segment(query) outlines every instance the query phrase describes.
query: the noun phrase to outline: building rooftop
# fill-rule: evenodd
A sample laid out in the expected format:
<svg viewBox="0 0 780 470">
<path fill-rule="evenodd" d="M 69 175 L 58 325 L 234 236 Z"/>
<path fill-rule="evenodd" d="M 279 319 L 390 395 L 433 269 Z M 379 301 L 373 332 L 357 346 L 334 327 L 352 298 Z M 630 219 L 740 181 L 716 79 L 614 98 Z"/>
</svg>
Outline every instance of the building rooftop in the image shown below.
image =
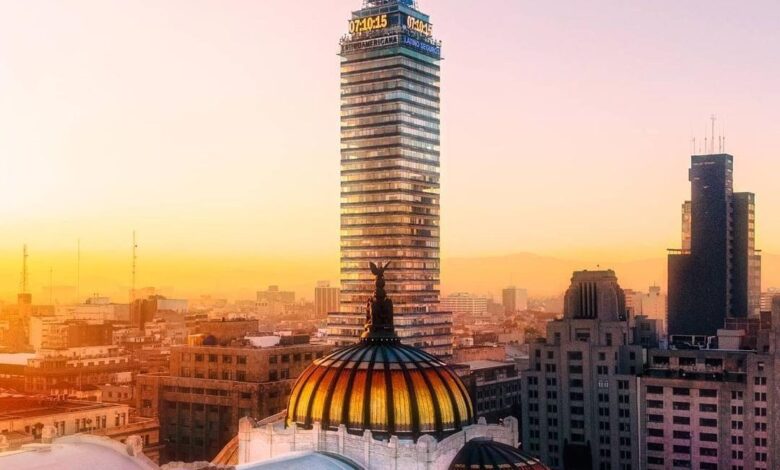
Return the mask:
<svg viewBox="0 0 780 470">
<path fill-rule="evenodd" d="M 36 353 L 2 353 L 0 356 L 0 364 L 15 365 L 27 365 L 28 360 L 36 357 Z"/>
<path fill-rule="evenodd" d="M 118 404 L 68 400 L 67 401 L 33 397 L 29 396 L 20 397 L 0 397 L 0 421 L 27 418 L 80 411 L 97 410 L 122 406 Z"/>
<path fill-rule="evenodd" d="M 119 470 L 156 470 L 160 468 L 142 454 L 136 455 L 134 450 L 118 442 L 105 437 L 85 435 L 77 435 L 56 439 L 52 444 L 27 444 L 18 450 L 0 453 L 0 468 L 9 469 L 44 469 L 55 468 L 59 470 L 106 469 Z"/>
<path fill-rule="evenodd" d="M 460 362 L 460 365 L 464 365 L 469 367 L 472 371 L 488 369 L 502 367 L 514 364 L 511 362 L 499 361 L 487 360 L 477 360 L 473 361 Z"/>
<path fill-rule="evenodd" d="M 308 451 L 295 452 L 271 459 L 259 462 L 240 465 L 236 467 L 236 470 L 345 470 L 362 470 L 363 467 L 343 457 L 331 453 Z"/>
</svg>

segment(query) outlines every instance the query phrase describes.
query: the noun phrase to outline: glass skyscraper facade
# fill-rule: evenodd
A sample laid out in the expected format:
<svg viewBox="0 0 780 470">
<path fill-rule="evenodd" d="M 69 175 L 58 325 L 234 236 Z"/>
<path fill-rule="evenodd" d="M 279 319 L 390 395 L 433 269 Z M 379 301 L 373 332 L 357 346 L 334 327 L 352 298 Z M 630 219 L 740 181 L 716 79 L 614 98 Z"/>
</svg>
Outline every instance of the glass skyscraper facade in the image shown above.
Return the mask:
<svg viewBox="0 0 780 470">
<path fill-rule="evenodd" d="M 366 304 L 374 289 L 374 278 L 369 269 L 369 262 L 391 262 L 386 274 L 388 294 L 394 301 L 395 327 L 403 342 L 423 349 L 432 354 L 446 357 L 452 354 L 452 313 L 441 311 L 439 300 L 440 269 L 439 244 L 440 73 L 441 45 L 434 37 L 429 17 L 420 11 L 414 0 L 365 0 L 361 9 L 352 13 L 348 32 L 341 40 L 341 296 L 339 311 L 328 314 L 328 332 L 331 343 L 342 345 L 355 342 L 362 332 L 366 314 Z"/>
</svg>

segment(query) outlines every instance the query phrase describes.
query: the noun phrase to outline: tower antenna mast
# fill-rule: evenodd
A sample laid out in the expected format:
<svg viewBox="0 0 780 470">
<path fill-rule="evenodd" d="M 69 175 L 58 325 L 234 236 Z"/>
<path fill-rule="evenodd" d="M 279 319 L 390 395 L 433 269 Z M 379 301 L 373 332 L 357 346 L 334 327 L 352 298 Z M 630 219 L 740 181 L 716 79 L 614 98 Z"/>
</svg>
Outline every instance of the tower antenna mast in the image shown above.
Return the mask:
<svg viewBox="0 0 780 470">
<path fill-rule="evenodd" d="M 76 278 L 77 276 L 76 283 L 76 290 L 77 300 L 76 298 L 77 303 L 81 303 L 80 290 L 80 264 L 81 260 L 80 241 L 80 237 L 77 241 L 77 255 Z"/>
<path fill-rule="evenodd" d="M 711 135 L 710 144 L 711 148 L 710 153 L 713 154 L 715 153 L 715 125 L 716 117 L 713 113 L 710 118 L 711 122 Z"/>
<path fill-rule="evenodd" d="M 136 275 L 137 253 L 137 248 L 136 233 L 134 229 L 133 233 L 132 248 L 132 267 L 131 288 L 130 303 L 133 304 L 135 299 L 136 285 Z"/>
<path fill-rule="evenodd" d="M 25 243 L 23 246 L 23 261 L 21 277 L 21 293 L 28 293 L 28 280 L 29 282 L 28 275 L 29 277 L 28 268 L 28 253 L 27 246 Z"/>
</svg>

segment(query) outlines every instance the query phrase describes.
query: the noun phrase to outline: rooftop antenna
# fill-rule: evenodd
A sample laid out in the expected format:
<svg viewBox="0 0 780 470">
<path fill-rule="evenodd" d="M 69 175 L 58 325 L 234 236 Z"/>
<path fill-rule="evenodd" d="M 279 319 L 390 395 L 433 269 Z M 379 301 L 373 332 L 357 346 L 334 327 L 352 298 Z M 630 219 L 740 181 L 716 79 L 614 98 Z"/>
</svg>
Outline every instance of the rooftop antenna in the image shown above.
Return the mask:
<svg viewBox="0 0 780 470">
<path fill-rule="evenodd" d="M 710 141 L 711 149 L 710 153 L 714 154 L 715 152 L 715 125 L 716 117 L 713 113 L 710 118 L 711 122 L 711 137 Z"/>
<path fill-rule="evenodd" d="M 80 263 L 81 259 L 80 242 L 80 237 L 77 241 L 77 255 L 76 278 L 77 276 L 76 283 L 76 292 L 77 300 L 76 298 L 77 303 L 81 303 L 80 292 Z"/>
<path fill-rule="evenodd" d="M 133 229 L 132 250 L 132 267 L 131 288 L 130 303 L 133 304 L 135 299 L 136 283 L 136 275 L 137 251 L 136 233 Z"/>
<path fill-rule="evenodd" d="M 20 287 L 21 293 L 28 293 L 28 280 L 29 282 L 28 275 L 29 277 L 28 268 L 28 253 L 27 246 L 25 243 L 23 246 L 23 263 L 22 267 Z"/>
<path fill-rule="evenodd" d="M 696 139 L 694 136 L 692 139 L 692 154 L 696 154 Z"/>
</svg>

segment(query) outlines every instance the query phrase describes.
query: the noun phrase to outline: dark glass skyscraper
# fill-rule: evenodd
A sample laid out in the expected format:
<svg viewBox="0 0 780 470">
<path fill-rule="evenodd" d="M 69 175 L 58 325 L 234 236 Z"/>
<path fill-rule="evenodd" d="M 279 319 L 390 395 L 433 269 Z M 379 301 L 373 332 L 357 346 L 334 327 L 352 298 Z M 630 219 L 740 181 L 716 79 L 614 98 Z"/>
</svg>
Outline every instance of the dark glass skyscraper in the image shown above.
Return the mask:
<svg viewBox="0 0 780 470">
<path fill-rule="evenodd" d="M 689 177 L 691 184 L 691 200 L 683 203 L 683 249 L 670 251 L 668 262 L 668 330 L 670 334 L 700 335 L 715 335 L 717 330 L 724 327 L 725 317 L 745 317 L 758 315 L 760 296 L 760 254 L 755 249 L 755 201 L 753 193 L 733 193 L 733 157 L 727 154 L 693 155 Z"/>
<path fill-rule="evenodd" d="M 348 344 L 357 341 L 365 322 L 366 303 L 374 289 L 374 279 L 368 267 L 370 261 L 391 261 L 387 274 L 388 294 L 395 303 L 395 327 L 403 342 L 439 356 L 449 356 L 452 350 L 451 313 L 439 311 L 439 171 L 440 141 L 439 136 L 440 102 L 439 98 L 441 46 L 434 38 L 429 17 L 420 11 L 414 0 L 365 0 L 362 9 L 352 13 L 348 34 L 341 39 L 341 309 L 328 315 L 329 340 L 336 344 Z"/>
</svg>

